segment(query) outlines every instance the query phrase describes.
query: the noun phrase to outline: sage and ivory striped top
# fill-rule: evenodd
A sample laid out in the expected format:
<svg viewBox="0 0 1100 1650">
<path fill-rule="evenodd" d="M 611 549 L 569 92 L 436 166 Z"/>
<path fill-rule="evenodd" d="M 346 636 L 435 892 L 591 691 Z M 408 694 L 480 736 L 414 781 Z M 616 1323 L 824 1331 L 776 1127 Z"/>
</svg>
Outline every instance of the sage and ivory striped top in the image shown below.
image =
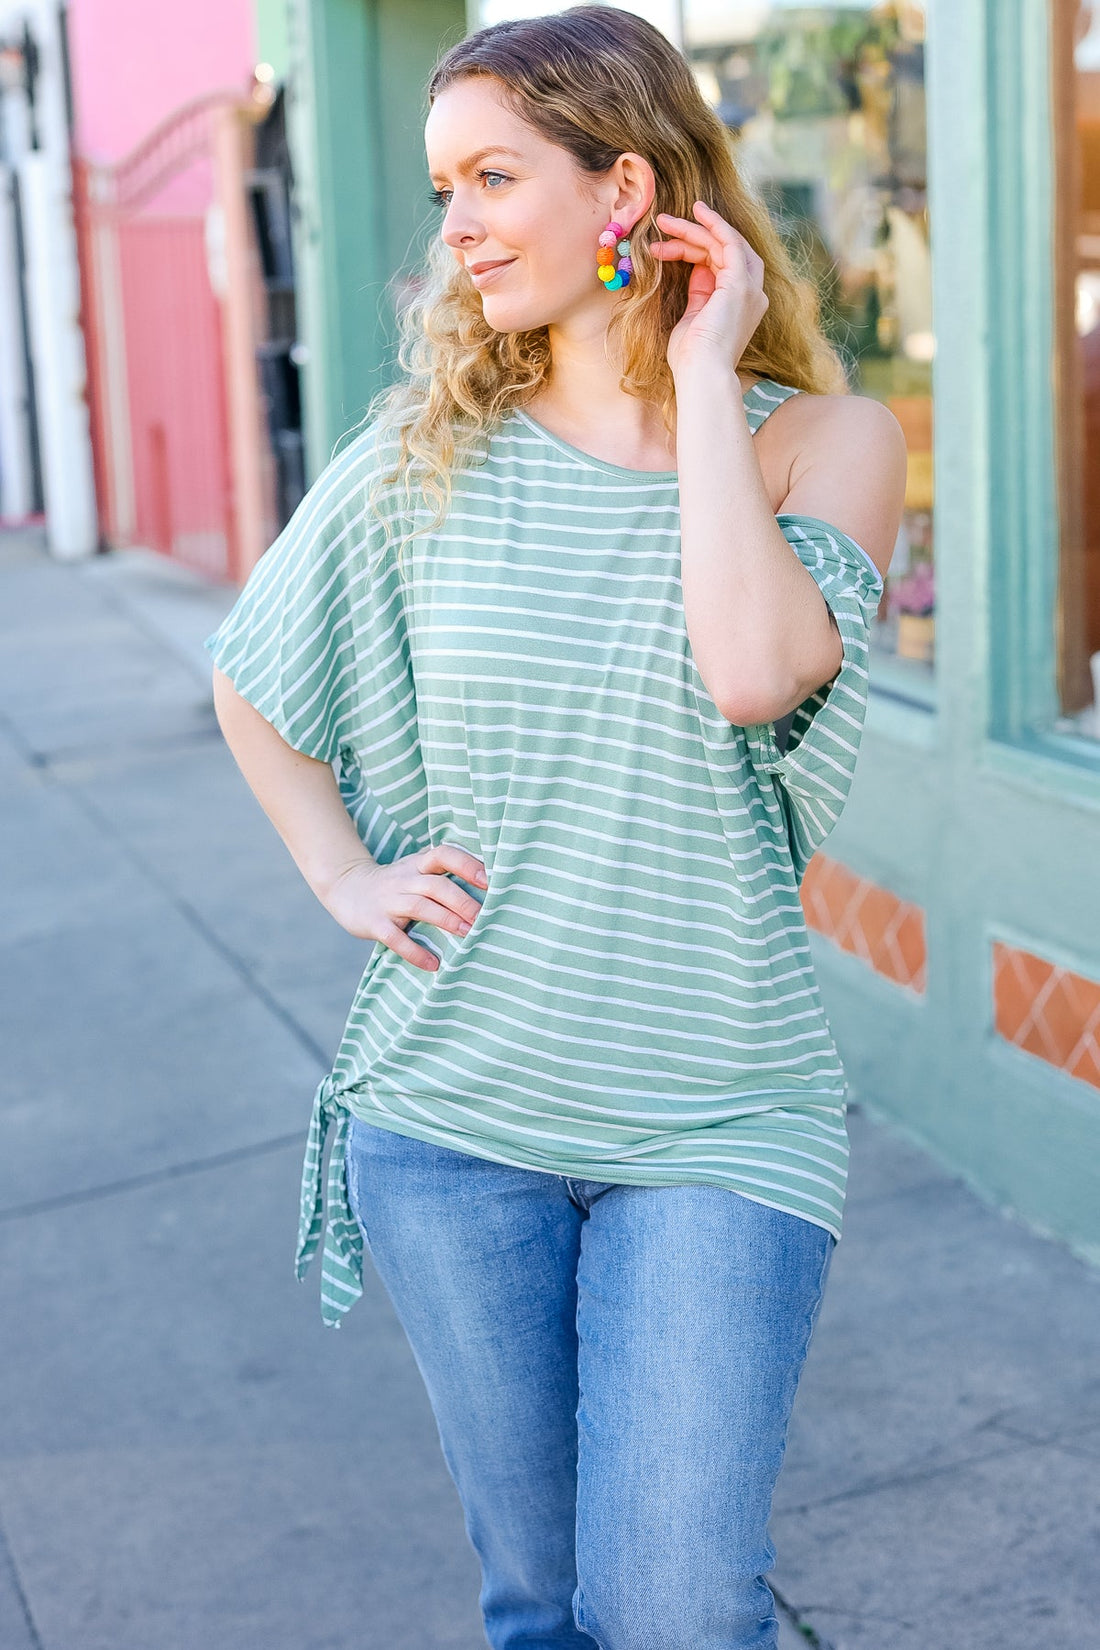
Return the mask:
<svg viewBox="0 0 1100 1650">
<path fill-rule="evenodd" d="M 325 1229 L 321 1311 L 335 1325 L 361 1292 L 361 1237 L 347 1204 L 343 1153 L 350 1113 L 380 1127 L 507 1164 L 619 1184 L 709 1183 L 798 1215 L 840 1236 L 847 1163 L 845 1078 L 818 990 L 798 890 L 807 861 L 837 820 L 850 787 L 866 709 L 869 629 L 883 586 L 874 562 L 849 537 L 817 518 L 780 514 L 778 525 L 834 610 L 845 656 L 837 677 L 797 708 L 782 752 L 773 725 L 732 726 L 717 709 L 694 666 L 682 610 L 677 475 L 623 469 L 571 448 L 519 411 L 501 420 L 482 460 L 460 467 L 445 524 L 404 544 L 399 564 L 382 528 L 388 505 L 367 502 L 370 478 L 393 459 L 373 428 L 360 433 L 320 476 L 208 645 L 219 668 L 296 750 L 337 765 L 343 797 L 372 856 L 384 863 L 441 840 L 460 844 L 485 861 L 489 890 L 463 886 L 483 907 L 466 937 L 417 923 L 410 930 L 442 959 L 436 972 L 416 969 L 381 944 L 373 946 L 332 1068 L 317 1090 L 306 1150 L 297 1264 L 302 1277 Z M 744 396 L 752 431 L 796 389 L 763 379 Z M 322 1156 L 331 1123 L 334 1133 L 323 1209 Z"/>
</svg>

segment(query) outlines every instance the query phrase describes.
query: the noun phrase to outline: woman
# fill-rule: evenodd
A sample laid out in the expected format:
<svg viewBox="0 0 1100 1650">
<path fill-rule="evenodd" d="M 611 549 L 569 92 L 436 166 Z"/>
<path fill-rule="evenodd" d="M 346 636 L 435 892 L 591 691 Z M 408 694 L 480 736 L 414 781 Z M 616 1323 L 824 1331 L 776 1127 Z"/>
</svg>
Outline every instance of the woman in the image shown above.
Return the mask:
<svg viewBox="0 0 1100 1650">
<path fill-rule="evenodd" d="M 304 1175 L 299 1276 L 321 1240 L 323 1142 L 334 1122 L 321 1305 L 333 1324 L 358 1296 L 364 1237 L 418 1358 L 482 1570 L 484 1625 L 494 1649 L 704 1650 L 776 1645 L 768 1518 L 794 1396 L 839 1230 L 845 1175 L 844 1079 L 814 978 L 797 885 L 847 797 L 866 705 L 867 635 L 900 521 L 906 461 L 900 427 L 879 403 L 852 395 L 764 209 L 745 187 L 684 60 L 649 24 L 607 7 L 485 28 L 451 50 L 433 74 L 425 138 L 442 228 L 418 304 L 406 316 L 402 379 L 314 486 L 213 642 L 218 715 L 240 767 L 320 901 L 350 933 L 375 942 L 335 1064 L 317 1094 Z M 793 712 L 785 751 L 773 724 Z"/>
</svg>

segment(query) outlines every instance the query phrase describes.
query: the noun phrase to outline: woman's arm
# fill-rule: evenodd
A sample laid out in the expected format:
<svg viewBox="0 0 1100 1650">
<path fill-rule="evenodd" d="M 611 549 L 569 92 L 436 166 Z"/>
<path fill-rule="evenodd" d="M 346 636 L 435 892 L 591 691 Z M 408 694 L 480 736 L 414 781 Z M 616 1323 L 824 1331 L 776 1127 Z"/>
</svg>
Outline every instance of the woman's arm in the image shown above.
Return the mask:
<svg viewBox="0 0 1100 1650">
<path fill-rule="evenodd" d="M 789 547 L 775 519 L 755 452 L 735 367 L 768 307 L 763 261 L 747 241 L 704 202 L 694 203 L 694 221 L 659 213 L 656 224 L 673 239 L 649 244 L 657 259 L 691 264 L 686 310 L 669 337 L 668 357 L 675 384 L 685 620 L 696 666 L 718 708 L 732 724 L 753 725 L 775 721 L 835 677 L 844 662 L 841 638 L 816 580 Z M 866 397 L 811 397 L 817 404 L 809 418 L 799 409 L 805 427 L 781 511 L 818 516 L 854 538 L 886 567 L 898 531 L 904 499 L 906 455 L 902 428 L 886 407 Z"/>
<path fill-rule="evenodd" d="M 682 582 L 686 623 L 698 670 L 724 716 L 741 726 L 769 722 L 787 713 L 836 675 L 844 658 L 840 635 L 816 580 L 791 549 L 776 521 L 763 482 L 735 370 L 721 362 L 696 358 L 677 373 L 677 444 L 682 526 Z M 886 407 L 869 397 L 799 397 L 798 446 L 782 511 L 819 517 L 860 543 L 885 573 L 898 531 L 905 491 L 906 453 L 902 427 Z"/>
<path fill-rule="evenodd" d="M 240 770 L 318 900 L 346 930 L 360 939 L 377 940 L 422 970 L 434 971 L 439 965 L 432 951 L 410 938 L 404 930 L 412 921 L 425 921 L 460 935 L 468 932 L 481 906 L 447 874 L 456 874 L 473 886 L 488 887 L 484 862 L 455 844 L 438 844 L 381 866 L 369 855 L 345 806 L 331 765 L 296 751 L 234 687 L 228 676 L 214 668 L 214 704 L 220 727 Z"/>
<path fill-rule="evenodd" d="M 214 705 L 221 730 L 244 778 L 289 851 L 304 879 L 326 909 L 333 889 L 351 868 L 375 865 L 344 805 L 332 766 L 296 751 L 234 687 L 224 672 L 214 668 Z"/>
</svg>

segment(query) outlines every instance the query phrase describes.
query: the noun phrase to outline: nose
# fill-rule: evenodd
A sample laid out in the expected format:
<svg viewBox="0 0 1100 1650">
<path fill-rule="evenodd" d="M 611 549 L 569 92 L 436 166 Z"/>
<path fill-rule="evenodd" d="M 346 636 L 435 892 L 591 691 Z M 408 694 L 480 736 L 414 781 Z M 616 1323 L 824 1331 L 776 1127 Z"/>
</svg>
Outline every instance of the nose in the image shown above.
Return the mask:
<svg viewBox="0 0 1100 1650">
<path fill-rule="evenodd" d="M 445 244 L 455 251 L 470 249 L 481 243 L 485 237 L 484 228 L 468 210 L 457 203 L 453 197 L 446 211 L 441 229 L 441 236 Z"/>
</svg>

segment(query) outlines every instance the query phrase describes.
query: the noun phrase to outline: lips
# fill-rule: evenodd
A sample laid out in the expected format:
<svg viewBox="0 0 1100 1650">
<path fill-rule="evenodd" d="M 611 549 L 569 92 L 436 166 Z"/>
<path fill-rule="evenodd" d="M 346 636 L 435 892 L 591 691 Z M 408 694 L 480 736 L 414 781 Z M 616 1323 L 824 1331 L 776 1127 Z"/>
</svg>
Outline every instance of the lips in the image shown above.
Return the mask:
<svg viewBox="0 0 1100 1650">
<path fill-rule="evenodd" d="M 493 269 L 501 267 L 513 261 L 512 259 L 485 261 L 467 266 L 468 272 L 473 276 L 481 275 Z"/>
<path fill-rule="evenodd" d="M 496 281 L 511 265 L 516 259 L 486 261 L 468 268 L 468 272 L 476 289 L 480 291 Z"/>
</svg>

